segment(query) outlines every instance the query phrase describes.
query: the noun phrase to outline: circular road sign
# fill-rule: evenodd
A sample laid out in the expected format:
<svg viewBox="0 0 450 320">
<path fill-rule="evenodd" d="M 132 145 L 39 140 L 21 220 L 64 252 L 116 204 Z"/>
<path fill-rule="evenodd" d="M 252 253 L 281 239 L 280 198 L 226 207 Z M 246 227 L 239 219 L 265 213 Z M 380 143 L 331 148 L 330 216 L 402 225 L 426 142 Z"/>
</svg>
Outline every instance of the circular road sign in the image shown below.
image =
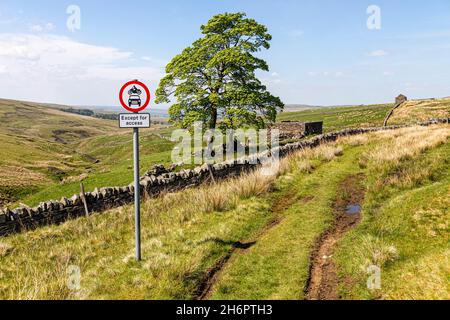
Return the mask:
<svg viewBox="0 0 450 320">
<path fill-rule="evenodd" d="M 123 85 L 120 91 L 119 95 L 119 99 L 121 104 L 123 108 L 130 112 L 137 113 L 146 109 L 150 102 L 150 91 L 147 86 L 143 83 L 137 80 L 133 80 Z M 142 101 L 141 96 L 145 92 L 145 101 Z M 124 100 L 124 95 L 128 95 L 128 101 Z M 125 91 L 128 89 L 127 93 Z"/>
</svg>

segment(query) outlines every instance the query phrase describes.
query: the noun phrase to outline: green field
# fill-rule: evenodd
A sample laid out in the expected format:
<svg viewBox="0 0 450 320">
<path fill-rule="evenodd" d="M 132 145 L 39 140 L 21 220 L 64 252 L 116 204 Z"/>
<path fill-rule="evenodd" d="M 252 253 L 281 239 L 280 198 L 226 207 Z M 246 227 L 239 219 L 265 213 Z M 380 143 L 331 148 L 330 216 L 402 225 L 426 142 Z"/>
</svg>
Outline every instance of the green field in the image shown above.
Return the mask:
<svg viewBox="0 0 450 320">
<path fill-rule="evenodd" d="M 143 261 L 138 263 L 133 260 L 133 206 L 127 206 L 101 214 L 1 239 L 0 244 L 0 299 L 192 299 L 198 297 L 213 299 L 305 299 L 311 254 L 318 237 L 333 224 L 336 200 L 346 197 L 341 188 L 348 177 L 359 177 L 365 191 L 361 222 L 345 235 L 336 246 L 332 259 L 336 265 L 339 297 L 351 299 L 406 299 L 449 298 L 448 269 L 450 166 L 450 132 L 445 125 L 426 128 L 417 127 L 345 138 L 313 150 L 305 150 L 285 160 L 278 171 L 271 176 L 255 173 L 233 180 L 148 200 L 143 207 Z M 365 268 L 373 264 L 382 268 L 382 289 L 369 290 L 366 285 L 368 275 Z M 79 288 L 74 289 L 67 286 L 68 270 L 75 265 L 82 274 Z M 219 270 L 212 277 L 209 270 Z"/>
<path fill-rule="evenodd" d="M 305 111 L 281 113 L 278 117 L 277 121 L 324 121 L 324 131 L 327 132 L 339 130 L 351 127 L 374 126 L 382 126 L 385 118 L 391 108 L 392 110 L 393 104 L 383 104 L 381 105 L 353 106 L 343 107 L 335 107 L 313 108 Z"/>
<path fill-rule="evenodd" d="M 3 125 L 0 129 L 0 147 L 2 151 L 0 159 L 0 204 L 14 206 L 21 202 L 31 206 L 40 202 L 72 195 L 79 192 L 81 181 L 91 191 L 98 187 L 127 185 L 133 180 L 130 168 L 132 164 L 132 134 L 126 130 L 119 130 L 116 121 L 103 120 L 66 113 L 44 105 L 6 100 L 0 100 L 0 119 Z M 145 172 L 155 164 L 170 164 L 170 155 L 173 145 L 170 141 L 158 137 L 170 135 L 170 129 L 157 128 L 141 130 L 141 171 Z"/>
</svg>

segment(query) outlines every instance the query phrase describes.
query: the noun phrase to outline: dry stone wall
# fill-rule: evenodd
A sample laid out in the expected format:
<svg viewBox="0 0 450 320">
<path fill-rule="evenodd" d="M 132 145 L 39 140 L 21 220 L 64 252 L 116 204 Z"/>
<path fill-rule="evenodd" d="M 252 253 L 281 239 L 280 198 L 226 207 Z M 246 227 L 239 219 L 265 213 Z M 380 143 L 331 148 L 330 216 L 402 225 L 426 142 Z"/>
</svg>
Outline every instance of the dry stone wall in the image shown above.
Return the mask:
<svg viewBox="0 0 450 320">
<path fill-rule="evenodd" d="M 212 172 L 215 179 L 219 180 L 237 176 L 256 167 L 262 162 L 268 159 L 271 155 L 267 153 L 255 155 L 245 158 L 213 165 L 211 166 L 206 165 L 190 170 L 183 170 L 179 172 L 168 172 L 160 174 L 155 174 L 156 171 L 151 171 L 142 178 L 140 184 L 140 192 L 145 196 L 154 197 L 167 192 L 174 192 L 188 188 L 198 186 L 210 180 Z M 59 201 L 47 201 L 34 208 L 22 207 L 14 210 L 0 209 L 0 237 L 38 228 L 42 226 L 62 223 L 69 219 L 74 219 L 85 215 L 84 206 L 80 195 L 75 195 L 70 198 L 64 198 Z M 85 194 L 89 211 L 99 213 L 134 202 L 134 189 L 133 185 L 123 187 L 100 188 Z M 398 129 L 407 126 L 390 126 L 392 127 L 351 129 L 320 135 L 312 139 L 289 144 L 272 151 L 272 153 L 278 151 L 281 158 L 301 149 L 308 148 L 313 148 L 323 143 L 335 141 L 340 137 L 384 130 Z M 437 119 L 419 125 L 426 126 L 439 123 L 449 123 L 450 119 Z"/>
</svg>

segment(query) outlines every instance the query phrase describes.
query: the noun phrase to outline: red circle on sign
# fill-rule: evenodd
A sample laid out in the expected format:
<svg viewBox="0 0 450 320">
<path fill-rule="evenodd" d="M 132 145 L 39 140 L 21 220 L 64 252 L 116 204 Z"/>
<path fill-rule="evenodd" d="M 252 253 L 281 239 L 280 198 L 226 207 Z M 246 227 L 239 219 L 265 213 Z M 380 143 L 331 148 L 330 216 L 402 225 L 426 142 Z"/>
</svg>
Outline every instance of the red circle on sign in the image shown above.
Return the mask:
<svg viewBox="0 0 450 320">
<path fill-rule="evenodd" d="M 143 83 L 137 80 L 133 80 L 133 81 L 128 82 L 122 86 L 122 87 L 119 94 L 119 99 L 122 106 L 122 107 L 131 112 L 136 113 L 142 111 L 147 108 L 150 102 L 151 94 L 150 96 L 150 91 L 147 86 Z M 132 108 L 127 105 L 123 99 L 123 94 L 126 88 L 131 85 L 138 85 L 142 87 L 146 93 L 147 97 L 147 98 L 144 104 L 139 108 Z"/>
</svg>

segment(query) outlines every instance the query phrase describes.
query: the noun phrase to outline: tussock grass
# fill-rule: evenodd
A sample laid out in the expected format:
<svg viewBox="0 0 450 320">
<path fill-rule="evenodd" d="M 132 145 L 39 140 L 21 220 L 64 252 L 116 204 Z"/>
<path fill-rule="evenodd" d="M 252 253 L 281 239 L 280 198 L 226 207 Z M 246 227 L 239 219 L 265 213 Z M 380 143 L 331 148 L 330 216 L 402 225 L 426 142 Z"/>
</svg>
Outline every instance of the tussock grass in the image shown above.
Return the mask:
<svg viewBox="0 0 450 320">
<path fill-rule="evenodd" d="M 394 113 L 389 122 L 391 124 L 407 124 L 421 122 L 429 120 L 431 118 L 446 118 L 450 117 L 450 98 L 443 98 L 441 99 L 419 100 L 413 100 L 409 101 L 404 104 L 399 108 L 394 111 Z"/>
<path fill-rule="evenodd" d="M 444 126 L 435 126 L 430 128 L 419 127 L 403 129 L 396 132 L 380 134 L 384 138 L 392 138 L 385 143 L 364 154 L 360 161 L 363 167 L 370 163 L 370 167 L 378 173 L 377 177 L 372 186 L 375 192 L 382 194 L 382 191 L 386 186 L 404 188 L 409 188 L 420 185 L 423 182 L 433 178 L 436 172 L 436 167 L 440 166 L 448 162 L 448 160 L 440 157 L 432 158 L 427 158 L 426 160 L 411 166 L 409 161 L 418 157 L 429 150 L 434 149 L 449 141 L 450 135 L 450 130 Z"/>
<path fill-rule="evenodd" d="M 11 245 L 4 243 L 0 242 L 0 258 L 6 257 L 8 254 L 12 252 L 13 248 Z"/>
<path fill-rule="evenodd" d="M 450 131 L 447 126 L 434 126 L 426 128 L 413 128 L 369 134 L 374 139 L 378 139 L 379 143 L 364 153 L 363 164 L 368 176 L 368 182 L 363 219 L 360 225 L 350 232 L 341 243 L 336 254 L 336 260 L 340 268 L 340 279 L 350 279 L 354 286 L 341 286 L 341 294 L 346 298 L 369 299 L 449 299 L 450 289 L 445 264 L 448 258 L 450 208 L 450 161 Z M 370 291 L 365 284 L 369 276 L 365 269 L 370 265 L 376 265 L 382 269 L 382 290 Z"/>
<path fill-rule="evenodd" d="M 368 144 L 370 140 L 369 138 L 369 134 L 365 134 L 361 135 L 358 135 L 342 137 L 338 139 L 338 141 L 339 143 L 351 146 L 359 146 Z"/>
<path fill-rule="evenodd" d="M 358 259 L 361 261 L 361 265 L 364 270 L 373 265 L 381 267 L 384 267 L 387 263 L 395 261 L 398 257 L 398 251 L 396 247 L 391 243 L 386 243 L 386 241 L 381 238 L 370 235 L 362 236 L 361 242 L 356 253 L 357 257 L 354 259 Z"/>
<path fill-rule="evenodd" d="M 243 180 L 238 179 L 238 181 L 232 181 L 226 182 L 233 196 L 238 197 L 242 199 L 247 199 L 254 196 L 258 196 L 267 193 L 271 188 L 275 180 L 276 176 L 264 174 L 260 170 L 246 175 Z"/>
<path fill-rule="evenodd" d="M 392 137 L 396 138 L 389 143 L 384 144 L 374 150 L 367 153 L 366 157 L 376 165 L 381 165 L 385 163 L 390 162 L 397 164 L 402 161 L 412 158 L 428 150 L 436 147 L 446 142 L 450 136 L 450 130 L 446 127 L 439 127 L 429 130 L 428 128 L 420 127 L 413 127 L 399 132 L 391 131 L 384 134 L 385 137 Z M 399 136 L 398 135 L 403 133 L 403 135 Z"/>
<path fill-rule="evenodd" d="M 310 150 L 312 159 L 323 160 L 327 162 L 329 162 L 333 160 L 338 157 L 342 156 L 344 152 L 344 150 L 342 146 L 334 144 L 325 144 Z"/>
<path fill-rule="evenodd" d="M 336 143 L 327 143 L 329 144 L 324 144 L 312 149 L 308 148 L 295 153 L 291 155 L 282 161 L 280 172 L 284 174 L 289 173 L 300 171 L 306 173 L 311 173 L 317 166 L 319 164 L 323 162 L 330 162 L 336 158 L 341 157 L 344 153 L 344 148 Z"/>
</svg>

